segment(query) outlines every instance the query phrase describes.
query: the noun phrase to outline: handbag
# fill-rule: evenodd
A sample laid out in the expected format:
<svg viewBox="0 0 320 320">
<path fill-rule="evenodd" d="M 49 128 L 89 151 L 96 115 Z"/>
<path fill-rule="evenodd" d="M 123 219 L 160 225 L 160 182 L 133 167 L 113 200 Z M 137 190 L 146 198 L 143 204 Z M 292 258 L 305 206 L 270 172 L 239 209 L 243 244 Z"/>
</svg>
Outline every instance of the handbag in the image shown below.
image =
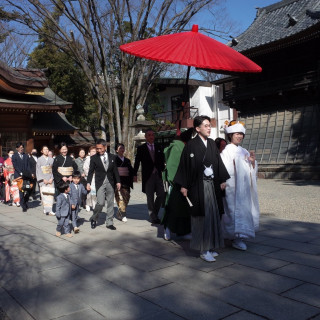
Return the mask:
<svg viewBox="0 0 320 320">
<path fill-rule="evenodd" d="M 21 191 L 24 192 L 31 190 L 33 187 L 33 183 L 32 183 L 28 180 L 23 180 L 22 189 Z"/>
<path fill-rule="evenodd" d="M 55 189 L 56 188 L 52 187 L 52 185 L 46 185 L 41 187 L 41 191 L 43 195 L 49 195 L 53 196 L 55 193 Z"/>
<path fill-rule="evenodd" d="M 22 191 L 23 185 L 23 181 L 22 177 L 19 177 L 15 179 L 11 182 L 16 182 L 17 184 L 17 188 L 18 186 L 19 191 Z"/>
<path fill-rule="evenodd" d="M 17 182 L 17 184 L 19 191 L 23 192 L 31 190 L 33 186 L 33 182 L 32 184 L 29 180 L 25 180 L 21 177 L 14 179 L 13 182 Z"/>
</svg>

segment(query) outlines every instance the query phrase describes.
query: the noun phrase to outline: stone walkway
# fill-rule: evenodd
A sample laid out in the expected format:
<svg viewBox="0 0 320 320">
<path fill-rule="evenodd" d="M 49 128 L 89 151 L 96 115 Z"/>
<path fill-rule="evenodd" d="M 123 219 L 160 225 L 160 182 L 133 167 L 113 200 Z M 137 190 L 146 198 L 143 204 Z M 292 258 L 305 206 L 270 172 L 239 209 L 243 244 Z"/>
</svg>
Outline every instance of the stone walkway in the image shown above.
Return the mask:
<svg viewBox="0 0 320 320">
<path fill-rule="evenodd" d="M 163 241 L 163 228 L 152 226 L 146 220 L 146 206 L 137 186 L 128 211 L 128 223 L 115 221 L 116 231 L 105 229 L 102 216 L 98 228 L 91 230 L 88 219 L 91 215 L 81 210 L 80 233 L 71 238 L 55 237 L 56 217 L 45 216 L 39 206 L 22 213 L 21 209 L 0 205 L 0 319 L 23 320 L 34 319 L 93 320 L 97 319 L 136 320 L 220 319 L 235 320 L 271 319 L 282 320 L 320 319 L 320 223 L 315 223 L 280 219 L 274 216 L 261 214 L 261 228 L 255 240 L 248 242 L 248 250 L 242 253 L 228 246 L 221 251 L 216 263 L 207 263 L 201 260 L 195 252 L 189 250 L 189 242 L 176 239 L 170 242 Z M 268 200 L 268 194 L 263 196 L 263 204 Z M 290 196 L 290 184 L 287 191 Z"/>
</svg>

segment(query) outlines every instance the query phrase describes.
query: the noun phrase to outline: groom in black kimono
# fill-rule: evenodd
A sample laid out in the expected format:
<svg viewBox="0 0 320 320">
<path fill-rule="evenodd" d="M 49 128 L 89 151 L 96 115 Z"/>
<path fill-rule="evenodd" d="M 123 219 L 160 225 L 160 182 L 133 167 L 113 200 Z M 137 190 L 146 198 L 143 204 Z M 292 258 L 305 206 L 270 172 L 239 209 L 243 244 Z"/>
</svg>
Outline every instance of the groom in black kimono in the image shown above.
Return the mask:
<svg viewBox="0 0 320 320">
<path fill-rule="evenodd" d="M 205 116 L 197 116 L 194 120 L 194 129 L 197 133 L 197 136 L 186 144 L 180 159 L 180 163 L 174 181 L 181 186 L 181 192 L 183 196 L 188 197 L 192 205 L 188 208 L 191 216 L 192 233 L 191 248 L 200 251 L 200 257 L 207 262 L 213 262 L 218 254 L 212 249 L 223 247 L 223 238 L 220 221 L 220 217 L 224 212 L 222 198 L 222 191 L 225 187 L 225 181 L 230 178 L 228 173 L 222 161 L 214 140 L 209 138 L 211 131 L 210 117 Z"/>
</svg>

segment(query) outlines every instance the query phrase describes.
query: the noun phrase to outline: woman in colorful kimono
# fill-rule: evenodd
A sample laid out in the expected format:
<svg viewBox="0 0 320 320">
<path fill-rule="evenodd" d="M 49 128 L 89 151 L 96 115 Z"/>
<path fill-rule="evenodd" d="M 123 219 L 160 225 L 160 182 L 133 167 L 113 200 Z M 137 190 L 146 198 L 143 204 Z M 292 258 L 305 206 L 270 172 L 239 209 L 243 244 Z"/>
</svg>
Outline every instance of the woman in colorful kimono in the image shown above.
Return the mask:
<svg viewBox="0 0 320 320">
<path fill-rule="evenodd" d="M 8 154 L 8 158 L 7 158 L 4 163 L 4 167 L 5 189 L 5 200 L 9 205 L 20 206 L 19 190 L 16 182 L 12 181 L 14 180 L 14 168 L 12 163 L 12 159 L 11 159 L 14 152 L 13 150 L 9 150 Z"/>
<path fill-rule="evenodd" d="M 3 170 L 4 172 L 4 158 L 0 157 L 0 203 L 4 203 L 5 199 L 5 180 Z"/>
</svg>

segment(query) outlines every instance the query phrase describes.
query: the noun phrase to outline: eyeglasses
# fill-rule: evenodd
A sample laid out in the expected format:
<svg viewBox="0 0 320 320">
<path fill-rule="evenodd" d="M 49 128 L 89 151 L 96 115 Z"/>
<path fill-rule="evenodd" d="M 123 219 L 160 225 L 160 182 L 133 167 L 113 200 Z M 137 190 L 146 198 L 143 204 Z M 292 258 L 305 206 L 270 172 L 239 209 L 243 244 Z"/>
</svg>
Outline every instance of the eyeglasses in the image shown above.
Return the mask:
<svg viewBox="0 0 320 320">
<path fill-rule="evenodd" d="M 231 120 L 228 126 L 232 126 L 238 123 L 243 124 L 241 125 L 245 126 L 245 123 L 241 121 L 236 120 L 232 120 L 232 122 Z"/>
</svg>

